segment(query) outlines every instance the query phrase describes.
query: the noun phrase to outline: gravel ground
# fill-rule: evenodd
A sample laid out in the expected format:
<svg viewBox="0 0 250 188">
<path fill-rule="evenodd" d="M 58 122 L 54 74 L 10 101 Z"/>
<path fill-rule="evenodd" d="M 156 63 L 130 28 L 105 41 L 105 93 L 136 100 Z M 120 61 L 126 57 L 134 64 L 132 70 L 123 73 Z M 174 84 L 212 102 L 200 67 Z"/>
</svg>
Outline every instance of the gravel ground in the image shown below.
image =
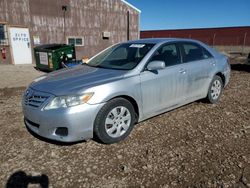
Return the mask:
<svg viewBox="0 0 250 188">
<path fill-rule="evenodd" d="M 35 78 L 44 74 L 45 73 L 35 70 L 34 65 L 6 65 L 0 64 L 0 80 L 1 80 L 0 84 L 0 88 L 4 88 L 6 87 L 10 88 L 23 86 L 25 87 Z"/>
<path fill-rule="evenodd" d="M 38 187 L 39 182 L 44 187 L 88 187 L 192 187 L 226 187 L 245 188 L 250 187 L 250 67 L 239 64 L 234 64 L 230 83 L 225 90 L 220 102 L 215 105 L 207 104 L 199 101 L 155 117 L 136 125 L 129 138 L 120 143 L 111 145 L 103 145 L 91 140 L 70 145 L 62 145 L 43 141 L 35 137 L 28 132 L 23 123 L 20 100 L 24 87 L 0 89 L 0 108 L 1 112 L 0 124 L 1 128 L 0 137 L 0 187 L 20 187 L 28 184 L 32 187 Z"/>
</svg>

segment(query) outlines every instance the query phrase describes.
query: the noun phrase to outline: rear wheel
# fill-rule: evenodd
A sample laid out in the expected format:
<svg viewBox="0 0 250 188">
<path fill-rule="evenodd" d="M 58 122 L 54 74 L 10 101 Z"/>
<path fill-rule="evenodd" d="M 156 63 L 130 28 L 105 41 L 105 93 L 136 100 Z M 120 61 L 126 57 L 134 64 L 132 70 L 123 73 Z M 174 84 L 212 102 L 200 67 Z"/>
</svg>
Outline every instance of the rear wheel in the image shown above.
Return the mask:
<svg viewBox="0 0 250 188">
<path fill-rule="evenodd" d="M 94 129 L 94 134 L 97 139 L 102 142 L 108 144 L 115 143 L 120 141 L 124 139 L 129 135 L 133 128 L 135 121 L 135 112 L 133 106 L 130 102 L 125 99 L 121 98 L 117 98 L 110 101 L 102 107 L 102 108 L 99 112 L 95 120 Z"/>
<path fill-rule="evenodd" d="M 223 83 L 221 77 L 217 75 L 215 75 L 210 85 L 208 92 L 207 98 L 208 102 L 213 103 L 219 102 L 218 101 L 222 93 L 223 87 Z"/>
</svg>

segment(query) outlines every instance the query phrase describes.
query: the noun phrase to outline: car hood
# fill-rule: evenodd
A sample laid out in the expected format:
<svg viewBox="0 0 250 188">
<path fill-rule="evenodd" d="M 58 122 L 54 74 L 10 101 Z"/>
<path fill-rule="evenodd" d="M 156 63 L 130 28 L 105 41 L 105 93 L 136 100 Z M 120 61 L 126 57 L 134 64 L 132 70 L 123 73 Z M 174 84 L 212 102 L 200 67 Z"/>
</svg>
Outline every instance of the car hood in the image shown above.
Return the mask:
<svg viewBox="0 0 250 188">
<path fill-rule="evenodd" d="M 124 77 L 124 74 L 128 71 L 120 70 L 108 69 L 91 67 L 86 65 L 81 65 L 74 68 L 65 69 L 53 72 L 48 74 L 43 77 L 37 79 L 32 83 L 31 83 L 30 87 L 36 90 L 50 93 L 58 96 L 63 95 L 75 94 L 80 93 L 86 89 L 91 87 L 120 79 Z"/>
</svg>

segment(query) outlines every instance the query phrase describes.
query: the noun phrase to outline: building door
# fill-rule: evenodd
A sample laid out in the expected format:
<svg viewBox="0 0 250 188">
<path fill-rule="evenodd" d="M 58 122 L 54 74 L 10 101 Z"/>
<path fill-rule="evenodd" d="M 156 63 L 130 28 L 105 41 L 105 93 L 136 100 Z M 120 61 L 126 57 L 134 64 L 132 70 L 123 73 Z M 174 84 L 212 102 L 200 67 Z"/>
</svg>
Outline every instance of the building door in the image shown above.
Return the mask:
<svg viewBox="0 0 250 188">
<path fill-rule="evenodd" d="M 14 63 L 15 64 L 32 64 L 31 44 L 30 41 L 29 28 L 11 27 L 9 28 L 10 38 L 10 42 L 12 51 L 12 55 Z"/>
</svg>

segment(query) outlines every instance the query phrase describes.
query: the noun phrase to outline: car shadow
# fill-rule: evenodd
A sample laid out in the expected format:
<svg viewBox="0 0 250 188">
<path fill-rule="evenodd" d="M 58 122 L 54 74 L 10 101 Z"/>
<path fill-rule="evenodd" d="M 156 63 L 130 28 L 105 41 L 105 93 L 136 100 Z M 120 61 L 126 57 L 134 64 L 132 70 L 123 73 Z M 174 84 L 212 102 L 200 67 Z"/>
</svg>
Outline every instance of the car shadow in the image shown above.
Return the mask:
<svg viewBox="0 0 250 188">
<path fill-rule="evenodd" d="M 250 73 L 250 63 L 249 65 L 247 64 L 231 64 L 231 69 L 235 71 L 247 72 Z"/>
<path fill-rule="evenodd" d="M 30 128 L 25 125 L 26 127 L 26 128 L 31 135 L 40 140 L 44 142 L 49 143 L 54 145 L 63 146 L 70 146 L 82 143 L 83 143 L 87 142 L 85 140 L 81 141 L 71 142 L 62 142 L 54 140 L 49 139 L 42 137 L 39 135 L 30 130 Z"/>
<path fill-rule="evenodd" d="M 46 73 L 50 73 L 51 71 L 44 69 L 40 69 L 35 66 L 34 65 L 34 69 L 40 72 Z"/>
<path fill-rule="evenodd" d="M 48 188 L 49 186 L 49 180 L 48 176 L 43 174 L 40 176 L 29 176 L 23 171 L 18 171 L 14 173 L 8 178 L 6 185 L 6 188 L 28 188 L 29 184 L 38 185 L 40 185 L 41 188 Z"/>
</svg>

